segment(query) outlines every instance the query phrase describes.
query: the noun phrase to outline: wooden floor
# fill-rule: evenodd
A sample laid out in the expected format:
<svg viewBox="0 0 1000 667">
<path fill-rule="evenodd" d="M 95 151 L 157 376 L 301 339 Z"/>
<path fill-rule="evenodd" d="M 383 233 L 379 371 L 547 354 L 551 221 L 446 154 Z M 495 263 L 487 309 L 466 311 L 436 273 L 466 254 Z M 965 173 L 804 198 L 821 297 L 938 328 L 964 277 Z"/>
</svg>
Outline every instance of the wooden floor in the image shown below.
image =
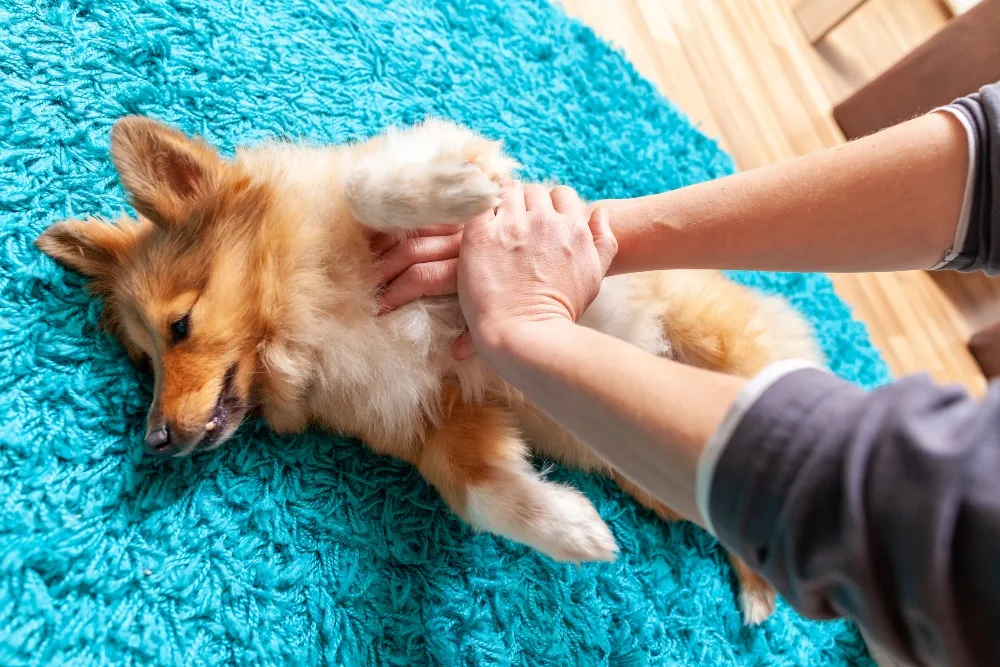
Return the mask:
<svg viewBox="0 0 1000 667">
<path fill-rule="evenodd" d="M 625 52 L 638 69 L 732 155 L 743 171 L 780 161 L 843 142 L 843 137 L 831 115 L 832 106 L 906 54 L 943 26 L 951 16 L 939 0 L 870 0 L 816 46 L 808 43 L 791 10 L 791 0 L 561 0 L 566 10 Z M 976 393 L 984 391 L 986 381 L 965 347 L 970 332 L 983 318 L 980 296 L 997 288 L 990 280 L 937 278 L 921 271 L 913 272 L 833 276 L 838 291 L 870 329 L 872 338 L 897 376 L 925 370 L 941 382 L 959 381 Z"/>
</svg>

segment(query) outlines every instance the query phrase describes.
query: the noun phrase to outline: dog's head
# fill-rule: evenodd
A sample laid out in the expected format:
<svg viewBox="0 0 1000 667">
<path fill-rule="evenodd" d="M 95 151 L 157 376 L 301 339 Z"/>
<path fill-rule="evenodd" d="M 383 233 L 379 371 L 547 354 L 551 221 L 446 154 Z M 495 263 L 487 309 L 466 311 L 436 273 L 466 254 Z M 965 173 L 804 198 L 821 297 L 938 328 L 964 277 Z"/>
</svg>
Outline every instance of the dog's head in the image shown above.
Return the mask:
<svg viewBox="0 0 1000 667">
<path fill-rule="evenodd" d="M 110 151 L 122 183 L 141 219 L 116 223 L 69 221 L 53 224 L 36 243 L 49 256 L 91 278 L 91 289 L 105 298 L 105 324 L 136 360 L 148 359 L 155 375 L 154 399 L 148 414 L 146 450 L 159 455 L 185 455 L 197 449 L 212 449 L 233 434 L 255 401 L 254 380 L 259 371 L 258 345 L 267 325 L 259 289 L 271 267 L 252 252 L 262 218 L 274 203 L 267 185 L 256 182 L 209 146 L 149 119 L 129 116 L 114 125 Z"/>
</svg>

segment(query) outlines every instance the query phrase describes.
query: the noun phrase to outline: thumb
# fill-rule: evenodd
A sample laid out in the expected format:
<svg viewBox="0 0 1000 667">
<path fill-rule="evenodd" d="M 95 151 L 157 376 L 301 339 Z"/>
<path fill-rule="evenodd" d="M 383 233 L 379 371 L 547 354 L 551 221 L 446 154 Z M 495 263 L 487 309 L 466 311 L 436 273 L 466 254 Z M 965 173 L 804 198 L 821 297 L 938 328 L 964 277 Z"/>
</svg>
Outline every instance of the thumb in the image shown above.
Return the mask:
<svg viewBox="0 0 1000 667">
<path fill-rule="evenodd" d="M 618 251 L 618 243 L 611 230 L 608 212 L 603 208 L 598 208 L 593 211 L 589 222 L 589 226 L 601 264 L 602 276 L 606 274 L 612 262 Z"/>
</svg>

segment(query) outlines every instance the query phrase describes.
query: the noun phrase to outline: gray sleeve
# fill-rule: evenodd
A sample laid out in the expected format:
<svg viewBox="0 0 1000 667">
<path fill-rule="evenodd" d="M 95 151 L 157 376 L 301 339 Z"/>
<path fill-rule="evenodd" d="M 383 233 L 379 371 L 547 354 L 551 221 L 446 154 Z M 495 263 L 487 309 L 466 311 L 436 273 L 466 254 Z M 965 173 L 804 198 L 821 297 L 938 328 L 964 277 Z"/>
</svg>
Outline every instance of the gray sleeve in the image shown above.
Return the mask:
<svg viewBox="0 0 1000 667">
<path fill-rule="evenodd" d="M 741 418 L 716 463 L 709 490 L 709 515 L 720 541 L 766 577 L 798 611 L 811 618 L 850 617 L 877 642 L 904 660 L 926 665 L 1000 665 L 1000 384 L 993 384 L 983 401 L 972 400 L 961 388 L 938 386 L 925 377 L 912 377 L 868 393 L 822 371 L 806 369 L 788 373 L 766 389 Z"/>
<path fill-rule="evenodd" d="M 935 268 L 956 270 L 965 272 L 984 271 L 990 275 L 1000 275 L 1000 82 L 982 88 L 979 92 L 955 101 L 947 109 L 965 116 L 975 147 L 975 179 L 972 185 L 972 195 L 967 228 L 963 238 L 957 240 L 944 263 Z"/>
</svg>

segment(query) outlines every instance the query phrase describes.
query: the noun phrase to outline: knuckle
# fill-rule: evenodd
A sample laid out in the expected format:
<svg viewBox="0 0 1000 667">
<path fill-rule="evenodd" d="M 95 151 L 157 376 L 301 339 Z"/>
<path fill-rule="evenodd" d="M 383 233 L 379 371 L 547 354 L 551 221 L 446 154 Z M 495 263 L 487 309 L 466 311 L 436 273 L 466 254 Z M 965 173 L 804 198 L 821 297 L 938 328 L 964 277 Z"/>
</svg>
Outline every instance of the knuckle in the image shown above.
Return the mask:
<svg viewBox="0 0 1000 667">
<path fill-rule="evenodd" d="M 422 247 L 422 239 L 419 237 L 414 237 L 404 240 L 400 247 L 400 253 L 404 259 L 412 261 L 419 257 Z"/>
<path fill-rule="evenodd" d="M 533 211 L 529 213 L 529 221 L 533 227 L 542 227 L 549 226 L 551 222 L 550 217 L 541 211 Z"/>
<path fill-rule="evenodd" d="M 414 264 L 407 269 L 397 281 L 403 283 L 413 285 L 420 285 L 427 282 L 428 276 L 427 277 L 428 271 L 427 266 L 422 264 Z"/>
<path fill-rule="evenodd" d="M 417 283 L 426 289 L 427 287 L 435 285 L 442 280 L 443 273 L 440 263 L 415 264 L 412 268 Z"/>
</svg>

